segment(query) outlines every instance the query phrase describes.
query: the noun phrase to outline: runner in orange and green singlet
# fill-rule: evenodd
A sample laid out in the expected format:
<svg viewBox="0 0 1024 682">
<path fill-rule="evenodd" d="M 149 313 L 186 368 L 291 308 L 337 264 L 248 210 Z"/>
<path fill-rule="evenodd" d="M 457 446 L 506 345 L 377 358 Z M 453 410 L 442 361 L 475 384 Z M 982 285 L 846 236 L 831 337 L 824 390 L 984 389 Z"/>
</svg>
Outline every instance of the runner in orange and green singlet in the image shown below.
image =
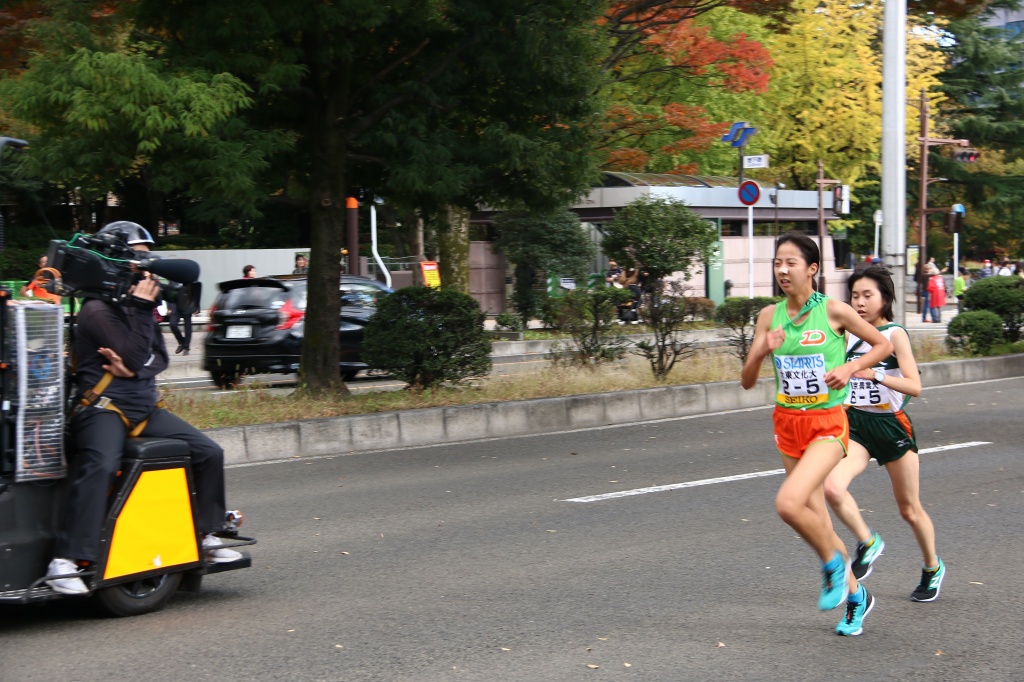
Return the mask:
<svg viewBox="0 0 1024 682">
<path fill-rule="evenodd" d="M 822 562 L 823 586 L 818 609 L 831 610 L 847 599 L 847 610 L 835 631 L 841 635 L 861 635 L 863 619 L 873 607 L 875 601 L 847 570 L 845 546 L 835 533 L 825 502 L 822 483 L 845 455 L 848 444 L 848 425 L 843 406 L 851 374 L 872 366 L 892 352 L 891 344 L 872 326 L 861 319 L 848 304 L 815 292 L 814 281 L 821 263 L 818 247 L 808 236 L 790 232 L 777 240 L 774 264 L 775 277 L 786 298 L 778 304 L 764 308 L 758 316 L 754 339 L 742 371 L 741 384 L 746 390 L 755 387 L 764 360 L 771 354 L 776 378 L 776 407 L 773 415 L 775 438 L 787 475 L 775 498 L 778 515 L 812 546 Z M 846 362 L 844 334 L 847 330 L 872 344 L 870 352 Z"/>
</svg>

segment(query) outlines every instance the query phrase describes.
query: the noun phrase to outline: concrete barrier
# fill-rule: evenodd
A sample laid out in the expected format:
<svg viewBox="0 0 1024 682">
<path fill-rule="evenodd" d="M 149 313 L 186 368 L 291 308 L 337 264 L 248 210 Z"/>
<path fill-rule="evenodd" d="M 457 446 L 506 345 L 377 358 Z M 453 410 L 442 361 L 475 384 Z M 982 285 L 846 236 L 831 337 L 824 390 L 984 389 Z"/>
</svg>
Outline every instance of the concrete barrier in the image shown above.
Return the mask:
<svg viewBox="0 0 1024 682">
<path fill-rule="evenodd" d="M 391 412 L 291 422 L 211 429 L 206 432 L 224 448 L 227 464 L 239 464 L 285 459 L 294 457 L 355 453 L 552 432 L 610 425 L 620 425 L 713 412 L 772 405 L 774 398 L 774 379 L 761 379 L 753 390 L 744 391 L 737 381 L 665 387 L 572 396 Z M 1011 377 L 1024 376 L 1024 354 L 920 364 L 923 386 L 929 387 Z"/>
</svg>

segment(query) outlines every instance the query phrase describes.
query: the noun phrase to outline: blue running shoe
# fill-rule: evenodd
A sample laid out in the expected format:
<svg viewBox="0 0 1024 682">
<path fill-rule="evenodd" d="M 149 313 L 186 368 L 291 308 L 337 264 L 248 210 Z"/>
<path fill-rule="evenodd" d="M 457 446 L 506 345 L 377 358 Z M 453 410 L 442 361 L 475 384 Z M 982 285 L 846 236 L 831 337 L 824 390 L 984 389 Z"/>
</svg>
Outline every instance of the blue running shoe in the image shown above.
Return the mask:
<svg viewBox="0 0 1024 682">
<path fill-rule="evenodd" d="M 847 567 L 840 554 L 836 552 L 833 562 L 839 564 L 836 568 L 829 570 L 823 567 L 823 583 L 821 595 L 818 604 L 819 609 L 825 611 L 834 609 L 842 603 L 847 594 L 847 584 L 846 575 Z"/>
<path fill-rule="evenodd" d="M 945 566 L 940 558 L 938 568 L 933 571 L 923 570 L 920 584 L 911 595 L 911 600 L 919 602 L 930 602 L 936 600 L 939 595 L 940 587 L 945 574 Z"/>
<path fill-rule="evenodd" d="M 855 603 L 847 601 L 846 614 L 836 627 L 836 634 L 842 636 L 857 636 L 863 634 L 863 620 L 871 611 L 875 604 L 875 598 L 862 586 L 860 589 L 864 591 L 864 600 Z"/>
<path fill-rule="evenodd" d="M 873 564 L 882 553 L 885 547 L 884 541 L 878 533 L 873 532 L 871 544 L 867 546 L 858 542 L 855 559 L 851 563 L 851 570 L 854 576 L 858 580 L 862 580 L 871 574 Z"/>
</svg>

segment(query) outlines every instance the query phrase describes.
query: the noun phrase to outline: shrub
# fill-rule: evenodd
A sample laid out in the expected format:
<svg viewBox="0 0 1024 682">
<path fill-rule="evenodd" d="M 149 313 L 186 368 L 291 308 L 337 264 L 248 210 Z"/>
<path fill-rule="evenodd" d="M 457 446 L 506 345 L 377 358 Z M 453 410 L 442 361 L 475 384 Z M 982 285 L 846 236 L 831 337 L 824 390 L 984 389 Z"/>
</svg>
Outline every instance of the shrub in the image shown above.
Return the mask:
<svg viewBox="0 0 1024 682">
<path fill-rule="evenodd" d="M 374 315 L 366 326 L 362 355 L 370 367 L 389 371 L 418 390 L 446 382 L 457 382 L 469 377 L 488 375 L 491 367 L 491 344 L 484 329 L 484 316 L 477 302 L 466 294 L 457 291 L 424 287 L 406 287 L 380 300 Z"/>
<path fill-rule="evenodd" d="M 694 320 L 708 320 L 713 318 L 715 313 L 716 305 L 711 299 L 699 297 L 687 297 L 685 300 L 685 310 L 688 318 Z"/>
<path fill-rule="evenodd" d="M 684 339 L 682 329 L 693 308 L 692 301 L 707 301 L 707 299 L 689 298 L 685 297 L 685 285 L 678 282 L 669 282 L 662 286 L 656 285 L 650 293 L 645 296 L 645 303 L 640 312 L 643 320 L 652 331 L 653 340 L 639 340 L 632 352 L 647 359 L 656 379 L 664 382 L 673 368 L 679 360 L 691 356 L 695 351 L 693 342 Z"/>
<path fill-rule="evenodd" d="M 978 311 L 987 310 L 999 316 L 1003 323 L 1003 334 L 1006 340 L 1012 342 L 1020 340 L 1022 327 L 1024 327 L 1024 280 L 1018 277 L 994 276 L 974 282 L 964 294 L 964 308 L 968 311 Z"/>
<path fill-rule="evenodd" d="M 516 332 L 524 329 L 523 323 L 520 317 L 514 314 L 506 312 L 502 312 L 497 315 L 495 319 L 496 327 L 500 330 Z"/>
<path fill-rule="evenodd" d="M 596 289 L 577 289 L 560 298 L 551 299 L 550 308 L 558 329 L 569 334 L 574 342 L 572 347 L 552 348 L 552 358 L 556 362 L 588 366 L 621 359 L 629 342 L 617 329 L 618 305 L 632 300 L 633 294 L 629 290 L 610 287 L 600 287 Z"/>
<path fill-rule="evenodd" d="M 1004 341 L 1004 321 L 999 315 L 987 310 L 979 310 L 962 313 L 958 315 L 949 322 L 947 334 L 947 345 L 952 352 L 963 352 L 974 355 L 985 355 L 995 345 Z"/>
<path fill-rule="evenodd" d="M 748 354 L 753 340 L 757 315 L 763 308 L 773 304 L 782 299 L 767 297 L 746 298 L 738 297 L 728 297 L 715 311 L 716 319 L 727 328 L 726 341 L 731 353 L 740 359 L 741 363 L 745 363 Z"/>
</svg>

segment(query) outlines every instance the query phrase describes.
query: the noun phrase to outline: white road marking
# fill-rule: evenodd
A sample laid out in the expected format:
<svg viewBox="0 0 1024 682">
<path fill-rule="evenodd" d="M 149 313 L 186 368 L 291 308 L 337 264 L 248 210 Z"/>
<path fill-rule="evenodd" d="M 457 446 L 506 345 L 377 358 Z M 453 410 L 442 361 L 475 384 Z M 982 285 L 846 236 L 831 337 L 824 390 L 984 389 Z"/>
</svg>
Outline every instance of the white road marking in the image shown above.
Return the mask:
<svg viewBox="0 0 1024 682">
<path fill-rule="evenodd" d="M 658 492 L 710 485 L 784 474 L 785 469 L 774 469 L 772 470 L 764 471 L 671 484 L 608 493 L 562 500 L 568 502 L 593 502 Z M 919 454 L 923 454 L 986 445 L 992 442 L 976 441 L 922 449 Z"/>
</svg>

